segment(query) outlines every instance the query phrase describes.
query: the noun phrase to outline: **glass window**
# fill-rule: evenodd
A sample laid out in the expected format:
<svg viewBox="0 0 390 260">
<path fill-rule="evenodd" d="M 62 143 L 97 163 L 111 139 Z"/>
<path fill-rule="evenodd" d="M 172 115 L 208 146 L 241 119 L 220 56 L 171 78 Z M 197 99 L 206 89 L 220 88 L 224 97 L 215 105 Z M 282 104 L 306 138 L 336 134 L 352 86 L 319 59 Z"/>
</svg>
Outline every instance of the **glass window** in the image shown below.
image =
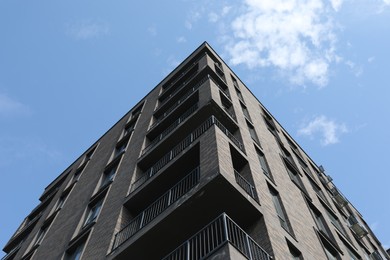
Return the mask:
<svg viewBox="0 0 390 260">
<path fill-rule="evenodd" d="M 287 217 L 285 213 L 281 199 L 277 191 L 270 187 L 269 187 L 275 209 L 279 218 L 281 226 L 289 232 L 291 232 L 291 230 L 289 226 L 287 221 Z"/>
<path fill-rule="evenodd" d="M 256 148 L 257 155 L 262 169 L 264 174 L 269 177 L 272 178 L 270 169 L 269 168 L 267 161 L 264 154 L 260 151 L 257 149 Z"/>
<path fill-rule="evenodd" d="M 113 179 L 116 173 L 117 168 L 117 164 L 116 166 L 110 168 L 104 172 L 102 178 L 101 182 L 100 187 L 101 188 L 105 186 L 110 183 Z"/>
<path fill-rule="evenodd" d="M 259 145 L 260 145 L 260 142 L 253 126 L 248 122 L 247 123 L 248 129 L 250 133 L 251 138 Z"/>
<path fill-rule="evenodd" d="M 241 107 L 244 115 L 247 119 L 251 121 L 251 116 L 250 118 L 249 112 L 245 105 L 244 105 L 240 102 Z"/>
<path fill-rule="evenodd" d="M 95 221 L 101 209 L 102 204 L 102 200 L 99 201 L 91 206 L 89 208 L 86 220 L 85 221 L 84 226 L 85 226 Z"/>
<path fill-rule="evenodd" d="M 82 253 L 84 248 L 85 242 L 82 243 L 76 246 L 70 250 L 67 251 L 65 259 L 68 260 L 80 260 L 81 258 Z"/>
<path fill-rule="evenodd" d="M 48 227 L 49 226 L 44 226 L 46 227 L 42 227 L 38 232 L 34 245 L 40 245 L 47 231 Z"/>
<path fill-rule="evenodd" d="M 337 256 L 334 252 L 328 251 L 330 250 L 326 247 L 324 248 L 325 250 L 326 256 L 327 256 L 329 260 L 338 260 Z"/>
</svg>

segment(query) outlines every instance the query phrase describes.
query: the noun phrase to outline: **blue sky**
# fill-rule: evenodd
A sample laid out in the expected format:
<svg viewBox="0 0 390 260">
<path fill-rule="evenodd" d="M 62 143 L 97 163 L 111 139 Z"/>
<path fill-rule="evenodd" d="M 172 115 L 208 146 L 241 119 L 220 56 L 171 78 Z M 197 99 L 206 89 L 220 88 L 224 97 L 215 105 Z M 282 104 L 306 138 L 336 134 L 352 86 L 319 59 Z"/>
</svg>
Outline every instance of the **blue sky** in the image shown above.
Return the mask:
<svg viewBox="0 0 390 260">
<path fill-rule="evenodd" d="M 22 1 L 0 0 L 0 172 L 0 203 L 2 207 L 0 226 L 0 246 L 4 245 L 24 218 L 38 203 L 38 198 L 46 186 L 155 86 L 180 62 L 204 41 L 208 41 L 213 47 L 311 157 L 333 177 L 335 183 L 362 214 L 385 247 L 390 247 L 390 224 L 389 189 L 390 177 L 387 164 L 390 142 L 389 133 L 390 90 L 388 85 L 390 72 L 390 0 L 244 0 L 224 1 L 196 0 L 148 1 L 42 1 Z"/>
</svg>

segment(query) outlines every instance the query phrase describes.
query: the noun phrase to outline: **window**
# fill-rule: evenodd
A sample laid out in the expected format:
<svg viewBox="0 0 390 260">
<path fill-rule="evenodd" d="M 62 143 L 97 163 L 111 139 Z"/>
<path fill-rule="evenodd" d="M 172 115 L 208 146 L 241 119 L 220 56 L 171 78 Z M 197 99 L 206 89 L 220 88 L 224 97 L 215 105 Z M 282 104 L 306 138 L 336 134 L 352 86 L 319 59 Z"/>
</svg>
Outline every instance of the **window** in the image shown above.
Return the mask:
<svg viewBox="0 0 390 260">
<path fill-rule="evenodd" d="M 81 258 L 82 253 L 84 248 L 85 242 L 85 241 L 81 243 L 74 246 L 66 252 L 65 260 L 80 260 Z"/>
<path fill-rule="evenodd" d="M 112 182 L 117 170 L 117 165 L 114 166 L 109 168 L 104 172 L 101 180 L 100 187 L 101 188 L 105 187 L 107 185 Z"/>
<path fill-rule="evenodd" d="M 122 135 L 123 137 L 128 136 L 134 131 L 135 127 L 135 121 L 133 121 L 125 127 L 123 135 Z"/>
<path fill-rule="evenodd" d="M 330 248 L 324 247 L 325 252 L 327 257 L 328 257 L 329 260 L 337 260 L 339 259 L 338 256 L 337 252 L 330 250 L 328 249 Z"/>
<path fill-rule="evenodd" d="M 138 117 L 142 110 L 144 103 L 143 103 L 140 105 L 132 111 L 132 115 L 131 119 L 136 118 L 134 117 Z"/>
<path fill-rule="evenodd" d="M 85 165 L 80 168 L 78 169 L 77 170 L 74 174 L 73 179 L 72 177 L 72 181 L 71 183 L 79 180 L 80 177 L 82 172 L 83 172 L 83 171 L 85 167 Z"/>
<path fill-rule="evenodd" d="M 312 172 L 306 163 L 300 156 L 296 156 L 301 167 L 301 168 L 305 174 L 309 176 L 313 179 L 315 179 L 313 174 Z"/>
<path fill-rule="evenodd" d="M 291 257 L 292 260 L 302 260 L 303 258 L 301 252 L 287 240 L 287 242 L 289 250 Z"/>
<path fill-rule="evenodd" d="M 40 245 L 47 231 L 48 227 L 49 226 L 45 226 L 41 228 L 38 232 L 35 240 L 34 245 Z"/>
<path fill-rule="evenodd" d="M 305 193 L 305 195 L 309 197 L 309 196 L 305 187 L 304 186 L 302 181 L 299 175 L 295 169 L 290 165 L 286 165 L 286 169 L 289 176 L 292 181 L 301 191 Z"/>
<path fill-rule="evenodd" d="M 315 182 L 314 184 L 314 181 L 309 178 L 309 181 L 313 189 L 320 198 L 326 203 L 329 208 L 330 206 L 330 204 L 325 194 Z"/>
<path fill-rule="evenodd" d="M 260 146 L 260 142 L 257 135 L 255 130 L 253 126 L 247 121 L 246 121 L 249 132 L 251 137 L 256 143 L 257 144 Z"/>
<path fill-rule="evenodd" d="M 95 221 L 97 217 L 100 212 L 102 205 L 103 200 L 99 200 L 99 201 L 95 203 L 90 206 L 89 207 L 86 219 L 84 225 L 84 227 L 90 224 Z"/>
<path fill-rule="evenodd" d="M 250 116 L 249 113 L 249 112 L 245 105 L 240 102 L 241 107 L 244 115 L 249 121 L 252 121 Z"/>
<path fill-rule="evenodd" d="M 222 91 L 219 91 L 221 100 L 221 103 L 224 110 L 233 118 L 235 118 L 234 114 L 234 110 L 231 102 L 223 93 L 222 95 Z"/>
<path fill-rule="evenodd" d="M 238 88 L 235 88 L 238 98 L 244 103 L 245 103 L 241 92 Z"/>
<path fill-rule="evenodd" d="M 234 87 L 238 88 L 239 90 L 239 86 L 237 81 L 233 76 L 232 74 L 231 77 Z"/>
<path fill-rule="evenodd" d="M 58 200 L 55 207 L 55 210 L 58 210 L 62 208 L 68 195 L 70 191 L 70 190 L 67 192 L 62 194 L 60 198 Z"/>
<path fill-rule="evenodd" d="M 256 150 L 259 161 L 264 174 L 267 176 L 272 179 L 272 177 L 271 172 L 266 159 L 265 156 L 259 149 L 255 148 Z"/>
<path fill-rule="evenodd" d="M 129 139 L 128 138 L 126 139 L 122 141 L 122 140 L 119 142 L 115 148 L 114 153 L 113 151 L 113 156 L 112 158 L 114 159 L 119 156 L 123 154 L 125 152 L 127 145 Z"/>
<path fill-rule="evenodd" d="M 327 210 L 326 211 L 327 215 L 328 215 L 331 222 L 345 237 L 349 239 L 349 238 L 345 230 L 342 226 L 342 223 L 341 225 L 339 218 L 338 220 L 337 216 L 333 215 L 333 213 L 332 213 Z"/>
<path fill-rule="evenodd" d="M 279 218 L 280 223 L 283 228 L 290 233 L 292 233 L 292 230 L 290 226 L 289 225 L 286 213 L 285 212 L 281 199 L 277 191 L 270 186 L 269 187 L 270 193 L 271 193 L 274 206 L 276 211 Z"/>
</svg>

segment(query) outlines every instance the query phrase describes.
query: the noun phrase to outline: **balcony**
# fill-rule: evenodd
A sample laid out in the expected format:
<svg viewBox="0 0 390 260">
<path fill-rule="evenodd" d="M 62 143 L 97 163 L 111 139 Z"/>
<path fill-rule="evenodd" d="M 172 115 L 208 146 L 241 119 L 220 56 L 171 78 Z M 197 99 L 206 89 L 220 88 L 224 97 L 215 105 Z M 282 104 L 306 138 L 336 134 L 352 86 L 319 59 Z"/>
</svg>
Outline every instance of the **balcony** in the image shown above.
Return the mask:
<svg viewBox="0 0 390 260">
<path fill-rule="evenodd" d="M 251 197 L 257 202 L 259 203 L 258 196 L 255 187 L 249 182 L 241 175 L 240 175 L 238 171 L 234 170 L 235 178 L 238 185 Z"/>
<path fill-rule="evenodd" d="M 198 103 L 196 103 L 196 104 L 192 106 L 177 119 L 167 128 L 160 134 L 151 141 L 149 145 L 144 148 L 141 153 L 141 157 L 142 156 L 148 151 L 158 144 L 158 143 L 172 132 L 177 128 L 189 117 L 198 109 Z"/>
<path fill-rule="evenodd" d="M 348 203 L 348 201 L 335 186 L 331 190 L 332 195 L 334 200 L 337 204 L 341 208 L 347 205 Z"/>
<path fill-rule="evenodd" d="M 171 98 L 158 107 L 155 112 L 154 115 L 157 119 L 156 120 L 150 128 L 152 128 L 157 124 L 159 123 L 166 117 L 181 104 L 194 93 L 200 88 L 200 86 L 208 80 L 208 75 L 206 75 L 199 79 L 200 80 L 184 93 L 176 101 Z"/>
<path fill-rule="evenodd" d="M 198 71 L 198 66 L 197 64 L 192 67 L 191 67 L 188 73 L 184 79 L 184 77 L 185 73 L 180 79 L 179 77 L 180 82 L 176 81 L 174 82 L 172 86 L 175 85 L 177 86 L 175 88 L 171 87 L 167 89 L 161 94 L 159 99 L 160 103 L 159 102 L 159 107 L 166 103 L 170 98 L 174 96 L 189 84 L 192 80 L 197 75 Z"/>
<path fill-rule="evenodd" d="M 144 227 L 164 211 L 175 202 L 191 190 L 194 186 L 198 184 L 200 176 L 199 167 L 191 172 L 185 177 L 170 189 L 138 215 L 134 219 L 115 235 L 114 243 L 112 250 L 115 250 L 119 246 Z"/>
<path fill-rule="evenodd" d="M 168 193 L 172 193 L 172 191 L 166 193 L 149 206 L 146 210 L 141 210 L 131 224 L 120 231 L 116 237 L 112 252 L 108 255 L 108 259 L 161 259 L 166 256 L 190 237 L 209 223 L 218 216 L 225 212 L 244 230 L 250 230 L 256 222 L 262 218 L 261 208 L 254 200 L 247 196 L 237 184 L 232 182 L 231 177 L 226 176 L 215 169 L 207 172 L 201 172 L 198 183 L 191 188 L 192 184 L 187 187 L 180 197 L 171 196 L 175 198 L 169 205 L 168 200 Z M 137 200 L 133 200 L 127 204 L 126 208 L 141 208 L 140 206 L 144 200 L 140 196 Z M 225 241 L 230 241 L 240 234 L 238 231 L 230 231 L 229 237 L 225 237 Z M 242 240 L 242 244 L 238 244 L 240 250 L 244 253 L 248 253 L 247 242 Z M 256 249 L 251 249 L 252 254 L 257 257 Z M 136 193 L 144 191 L 146 187 L 142 189 L 138 189 Z M 237 241 L 245 237 L 241 236 Z M 164 185 L 163 181 L 158 184 Z M 251 258 L 254 259 L 263 259 L 261 258 Z"/>
<path fill-rule="evenodd" d="M 239 149 L 243 151 L 243 146 L 227 128 L 212 115 L 192 132 L 182 140 L 167 153 L 163 156 L 158 159 L 153 165 L 146 170 L 142 177 L 138 178 L 133 184 L 131 188 L 131 192 L 132 192 L 155 175 L 164 167 L 170 162 L 179 156 L 182 152 L 184 150 L 192 144 L 204 133 L 215 124 Z M 140 166 L 147 164 L 145 158 L 140 158 L 143 159 L 138 162 Z"/>
<path fill-rule="evenodd" d="M 269 260 L 273 258 L 260 246 L 241 228 L 228 216 L 224 213 L 218 217 L 206 226 L 164 258 L 162 260 L 192 260 L 205 259 L 220 249 L 228 243 L 238 250 L 242 255 L 251 260 Z"/>
<path fill-rule="evenodd" d="M 159 96 L 163 98 L 163 100 L 165 95 L 174 89 L 173 87 L 179 83 L 179 85 L 181 80 L 182 82 L 186 75 L 191 75 L 195 69 L 195 73 L 197 72 L 198 68 L 199 61 L 206 55 L 206 53 L 202 53 L 199 57 L 195 58 L 194 61 L 185 68 L 184 68 L 180 71 L 174 74 L 175 75 L 165 83 L 163 87 L 163 92 Z M 192 76 L 188 76 L 185 78 L 187 78 Z"/>
<path fill-rule="evenodd" d="M 348 221 L 350 228 L 356 235 L 359 239 L 367 235 L 368 233 L 368 232 L 364 226 L 364 225 L 360 223 L 356 217 L 357 216 L 351 215 L 348 217 Z"/>
</svg>

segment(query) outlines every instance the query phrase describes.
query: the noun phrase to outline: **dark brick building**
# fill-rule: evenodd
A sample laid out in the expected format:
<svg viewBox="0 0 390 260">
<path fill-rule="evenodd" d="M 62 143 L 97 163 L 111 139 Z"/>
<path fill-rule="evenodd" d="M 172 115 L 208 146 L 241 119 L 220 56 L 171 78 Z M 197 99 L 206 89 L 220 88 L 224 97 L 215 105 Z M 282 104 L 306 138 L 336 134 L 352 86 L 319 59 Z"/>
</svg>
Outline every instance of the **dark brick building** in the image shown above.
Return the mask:
<svg viewBox="0 0 390 260">
<path fill-rule="evenodd" d="M 79 158 L 47 187 L 40 198 L 40 203 L 28 216 L 5 246 L 6 259 L 198 259 L 389 259 L 387 254 L 360 214 L 338 190 L 322 167 L 318 167 L 211 48 L 208 44 L 204 43 L 136 105 Z"/>
</svg>

